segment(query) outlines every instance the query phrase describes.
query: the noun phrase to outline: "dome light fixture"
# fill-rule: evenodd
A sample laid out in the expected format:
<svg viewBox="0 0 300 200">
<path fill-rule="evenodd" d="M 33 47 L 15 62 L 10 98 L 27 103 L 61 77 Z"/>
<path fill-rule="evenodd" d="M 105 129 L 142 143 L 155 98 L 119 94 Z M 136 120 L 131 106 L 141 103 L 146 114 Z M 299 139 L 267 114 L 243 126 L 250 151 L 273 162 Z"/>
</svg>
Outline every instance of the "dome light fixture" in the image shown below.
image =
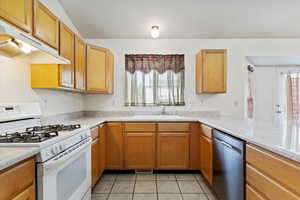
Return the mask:
<svg viewBox="0 0 300 200">
<path fill-rule="evenodd" d="M 151 31 L 151 36 L 154 38 L 158 38 L 160 34 L 159 26 L 155 25 L 156 26 L 152 26 Z"/>
</svg>

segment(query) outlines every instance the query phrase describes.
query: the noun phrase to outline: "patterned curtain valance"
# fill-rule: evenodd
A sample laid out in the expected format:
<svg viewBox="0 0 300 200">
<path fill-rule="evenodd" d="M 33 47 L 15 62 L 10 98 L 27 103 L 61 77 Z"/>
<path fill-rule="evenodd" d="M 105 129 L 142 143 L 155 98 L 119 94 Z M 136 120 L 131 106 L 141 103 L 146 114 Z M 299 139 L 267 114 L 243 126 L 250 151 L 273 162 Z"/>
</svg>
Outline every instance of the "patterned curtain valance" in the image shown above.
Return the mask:
<svg viewBox="0 0 300 200">
<path fill-rule="evenodd" d="M 169 70 L 173 71 L 177 73 L 184 70 L 184 55 L 163 55 L 151 54 L 153 55 L 145 54 L 137 54 L 135 55 L 125 55 L 125 68 L 127 72 L 133 73 L 136 71 L 141 71 L 145 73 L 149 73 L 151 70 L 155 70 L 159 72 L 159 73 L 163 73 Z"/>
</svg>

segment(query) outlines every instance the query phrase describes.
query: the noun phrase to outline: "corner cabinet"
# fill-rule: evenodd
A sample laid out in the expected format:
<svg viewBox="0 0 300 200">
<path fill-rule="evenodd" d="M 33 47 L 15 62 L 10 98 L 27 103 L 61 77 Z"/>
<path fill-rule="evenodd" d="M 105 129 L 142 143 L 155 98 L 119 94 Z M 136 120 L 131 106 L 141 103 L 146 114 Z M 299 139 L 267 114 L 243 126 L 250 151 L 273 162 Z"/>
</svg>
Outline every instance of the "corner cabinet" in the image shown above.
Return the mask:
<svg viewBox="0 0 300 200">
<path fill-rule="evenodd" d="M 212 184 L 213 174 L 213 149 L 212 132 L 212 128 L 209 127 L 202 124 L 201 125 L 200 147 L 200 169 L 204 177 L 209 184 Z"/>
<path fill-rule="evenodd" d="M 32 33 L 32 27 L 33 7 L 33 0 L 0 0 L 0 17 L 6 21 L 28 33 Z"/>
<path fill-rule="evenodd" d="M 74 88 L 75 84 L 74 83 L 74 47 L 75 47 L 74 43 L 75 37 L 74 39 L 74 34 L 67 26 L 60 22 L 60 40 L 59 51 L 60 55 L 67 59 L 72 63 L 68 64 L 61 64 L 60 67 L 60 85 L 61 87 Z"/>
<path fill-rule="evenodd" d="M 45 6 L 37 0 L 34 0 L 34 6 L 33 35 L 50 46 L 56 49 L 58 49 L 59 45 L 59 19 Z"/>
<path fill-rule="evenodd" d="M 107 130 L 106 139 L 106 168 L 109 169 L 124 169 L 124 152 L 123 148 L 124 144 L 122 123 L 119 123 L 116 122 L 112 123 L 107 123 L 106 126 L 106 132 Z"/>
<path fill-rule="evenodd" d="M 110 94 L 113 93 L 114 71 L 113 66 L 114 64 L 113 59 L 113 55 L 108 49 L 97 46 L 89 45 L 87 45 L 87 92 L 92 93 L 106 93 Z"/>
<path fill-rule="evenodd" d="M 196 93 L 226 93 L 227 87 L 227 50 L 223 49 L 210 49 L 206 50 L 201 50 L 196 56 Z"/>
</svg>

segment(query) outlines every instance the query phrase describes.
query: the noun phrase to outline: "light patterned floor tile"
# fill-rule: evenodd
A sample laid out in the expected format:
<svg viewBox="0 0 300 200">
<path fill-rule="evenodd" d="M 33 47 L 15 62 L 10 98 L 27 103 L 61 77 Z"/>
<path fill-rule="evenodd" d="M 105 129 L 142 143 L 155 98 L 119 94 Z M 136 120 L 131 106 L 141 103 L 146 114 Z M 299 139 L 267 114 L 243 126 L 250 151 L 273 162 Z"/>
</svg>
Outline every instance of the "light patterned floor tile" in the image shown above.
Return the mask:
<svg viewBox="0 0 300 200">
<path fill-rule="evenodd" d="M 109 200 L 132 200 L 132 198 L 133 194 L 110 194 L 110 195 L 108 199 Z"/>
<path fill-rule="evenodd" d="M 176 181 L 157 181 L 157 185 L 158 193 L 180 193 L 180 191 L 178 185 Z"/>
<path fill-rule="evenodd" d="M 110 193 L 112 187 L 114 182 L 112 181 L 99 181 L 95 187 L 94 186 L 93 193 Z"/>
<path fill-rule="evenodd" d="M 179 187 L 181 192 L 184 193 L 204 193 L 204 192 L 201 188 L 198 182 L 196 181 L 178 181 Z"/>
<path fill-rule="evenodd" d="M 195 178 L 194 174 L 176 174 L 176 179 L 179 181 L 192 181 L 196 180 L 196 176 Z"/>
<path fill-rule="evenodd" d="M 182 200 L 182 198 L 181 194 L 158 194 L 158 199 L 161 200 Z"/>
<path fill-rule="evenodd" d="M 126 193 L 133 193 L 134 185 L 135 183 L 131 181 L 116 181 L 112 189 L 112 192 L 110 193 L 114 193 L 116 194 L 121 193 L 119 194 Z"/>
<path fill-rule="evenodd" d="M 208 200 L 206 195 L 204 194 L 182 194 L 183 198 L 183 200 Z"/>
<path fill-rule="evenodd" d="M 133 199 L 134 200 L 157 200 L 158 196 L 157 198 L 157 194 L 136 194 L 135 192 Z"/>
<path fill-rule="evenodd" d="M 136 175 L 134 174 L 118 174 L 117 178 L 115 179 L 118 181 L 135 181 L 136 179 Z"/>
<path fill-rule="evenodd" d="M 110 194 L 92 194 L 92 196 L 91 200 L 107 200 L 107 199 L 109 195 Z"/>
<path fill-rule="evenodd" d="M 137 181 L 149 181 L 147 180 L 152 181 L 156 180 L 156 174 L 138 174 L 136 178 Z"/>
<path fill-rule="evenodd" d="M 175 181 L 176 179 L 175 174 L 157 174 L 157 180 L 160 181 Z"/>
<path fill-rule="evenodd" d="M 135 189 L 134 192 L 137 193 L 157 193 L 156 188 L 156 182 L 154 181 L 137 181 L 135 185 Z"/>
</svg>

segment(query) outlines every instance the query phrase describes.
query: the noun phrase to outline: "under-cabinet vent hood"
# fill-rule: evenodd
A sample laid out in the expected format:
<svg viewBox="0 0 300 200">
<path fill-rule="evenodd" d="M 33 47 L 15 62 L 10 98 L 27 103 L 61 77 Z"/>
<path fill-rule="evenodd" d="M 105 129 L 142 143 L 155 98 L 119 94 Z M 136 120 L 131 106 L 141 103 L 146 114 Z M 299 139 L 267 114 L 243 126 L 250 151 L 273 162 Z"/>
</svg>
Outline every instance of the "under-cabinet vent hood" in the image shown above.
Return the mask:
<svg viewBox="0 0 300 200">
<path fill-rule="evenodd" d="M 70 61 L 59 55 L 58 51 L 44 44 L 35 38 L 30 35 L 25 33 L 10 25 L 3 21 L 0 21 L 0 55 L 15 59 L 29 63 L 34 64 L 69 64 Z"/>
</svg>

